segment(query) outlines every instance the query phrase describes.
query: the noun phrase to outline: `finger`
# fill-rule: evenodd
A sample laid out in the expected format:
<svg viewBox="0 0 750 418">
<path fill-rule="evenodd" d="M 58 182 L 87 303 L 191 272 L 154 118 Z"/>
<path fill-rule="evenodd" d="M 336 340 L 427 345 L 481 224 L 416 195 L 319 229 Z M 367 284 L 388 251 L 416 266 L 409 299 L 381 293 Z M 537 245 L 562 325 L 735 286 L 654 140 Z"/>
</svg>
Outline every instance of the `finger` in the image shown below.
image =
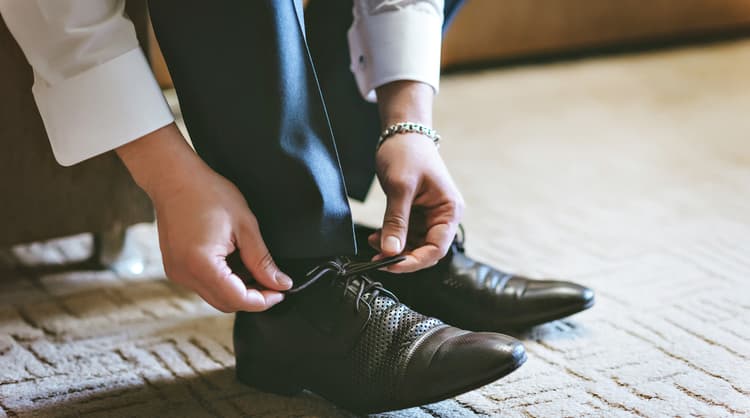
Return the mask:
<svg viewBox="0 0 750 418">
<path fill-rule="evenodd" d="M 241 225 L 237 234 L 237 245 L 241 259 L 256 281 L 269 289 L 282 291 L 290 289 L 293 285 L 292 279 L 278 268 L 263 240 L 257 223 L 254 218 L 247 220 Z"/>
<path fill-rule="evenodd" d="M 223 312 L 249 311 L 256 312 L 265 310 L 282 301 L 284 297 L 282 293 L 266 289 L 262 290 L 252 287 L 248 288 L 240 277 L 232 273 L 224 258 L 219 256 L 211 257 L 204 256 L 191 264 L 192 283 L 197 293 L 213 306 Z"/>
<path fill-rule="evenodd" d="M 231 274 L 211 289 L 213 294 L 221 305 L 222 311 L 227 312 L 245 311 L 252 312 L 257 312 L 266 310 L 285 299 L 283 293 L 277 291 L 265 289 L 259 289 L 252 287 L 248 287 L 237 275 Z"/>
<path fill-rule="evenodd" d="M 399 254 L 403 251 L 406 240 L 410 214 L 414 193 L 412 189 L 405 187 L 391 192 L 387 197 L 387 205 L 384 218 L 380 245 L 381 253 L 386 256 L 391 256 Z"/>
<path fill-rule="evenodd" d="M 379 230 L 368 236 L 368 243 L 371 247 L 372 248 L 379 252 L 380 252 L 381 248 L 380 249 L 381 234 Z"/>
<path fill-rule="evenodd" d="M 239 311 L 258 312 L 266 310 L 280 302 L 284 299 L 284 294 L 280 292 L 266 289 L 258 289 L 254 287 L 246 287 L 245 283 L 236 275 L 230 275 L 225 282 L 203 289 L 203 293 L 198 292 L 206 301 L 220 311 L 228 313 Z"/>
<path fill-rule="evenodd" d="M 413 272 L 436 264 L 439 260 L 445 256 L 455 235 L 457 228 L 457 224 L 452 223 L 434 225 L 430 228 L 427 233 L 424 244 L 405 254 L 406 259 L 399 263 L 387 267 L 387 271 L 397 273 Z"/>
</svg>

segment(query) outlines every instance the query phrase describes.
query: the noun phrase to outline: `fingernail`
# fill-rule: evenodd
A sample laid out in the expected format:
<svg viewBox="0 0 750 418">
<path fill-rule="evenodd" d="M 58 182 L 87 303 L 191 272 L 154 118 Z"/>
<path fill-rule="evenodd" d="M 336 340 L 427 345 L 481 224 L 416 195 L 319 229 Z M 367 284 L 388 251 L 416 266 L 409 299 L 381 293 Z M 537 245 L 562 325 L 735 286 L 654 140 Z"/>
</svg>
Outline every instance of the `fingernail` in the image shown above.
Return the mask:
<svg viewBox="0 0 750 418">
<path fill-rule="evenodd" d="M 401 243 L 398 237 L 394 236 L 389 236 L 385 238 L 384 246 L 387 251 L 397 252 L 400 252 L 401 248 Z"/>
<path fill-rule="evenodd" d="M 284 289 L 289 289 L 293 286 L 293 282 L 291 278 L 282 272 L 278 271 L 277 271 L 274 278 L 275 278 L 276 282 Z"/>
<path fill-rule="evenodd" d="M 270 306 L 273 305 L 280 303 L 284 298 L 284 294 L 282 293 L 271 293 L 266 296 L 266 304 Z"/>
</svg>

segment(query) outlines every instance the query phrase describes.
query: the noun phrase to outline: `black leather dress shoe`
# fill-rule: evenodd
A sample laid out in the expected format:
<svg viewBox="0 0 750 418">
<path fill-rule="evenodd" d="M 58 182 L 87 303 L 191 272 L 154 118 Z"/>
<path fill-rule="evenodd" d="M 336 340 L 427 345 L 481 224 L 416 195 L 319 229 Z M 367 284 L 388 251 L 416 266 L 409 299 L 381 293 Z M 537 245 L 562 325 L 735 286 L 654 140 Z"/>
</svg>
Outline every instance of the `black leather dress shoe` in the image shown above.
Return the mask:
<svg viewBox="0 0 750 418">
<path fill-rule="evenodd" d="M 463 239 L 455 239 L 448 253 L 437 265 L 414 273 L 396 274 L 381 271 L 375 272 L 371 276 L 382 283 L 402 300 L 420 312 L 440 319 L 452 325 L 476 331 L 501 331 L 518 330 L 565 317 L 589 308 L 594 305 L 594 292 L 590 289 L 571 282 L 555 280 L 535 280 L 503 272 L 483 263 L 471 259 L 465 253 Z M 376 230 L 357 225 L 356 229 L 359 251 L 358 259 L 369 259 L 377 253 L 367 243 L 367 237 Z"/>
<path fill-rule="evenodd" d="M 237 313 L 235 322 L 234 335 L 237 375 L 240 381 L 265 391 L 289 395 L 307 389 L 349 410 L 366 413 L 406 408 L 442 400 L 479 387 L 501 378 L 519 367 L 526 359 L 524 348 L 518 340 L 499 334 L 464 331 L 413 311 L 401 303 L 378 283 L 366 278 L 365 272 L 396 261 L 391 259 L 382 263 L 358 262 L 338 259 L 320 265 L 308 274 L 308 281 L 289 292 L 285 301 L 263 313 Z"/>
</svg>

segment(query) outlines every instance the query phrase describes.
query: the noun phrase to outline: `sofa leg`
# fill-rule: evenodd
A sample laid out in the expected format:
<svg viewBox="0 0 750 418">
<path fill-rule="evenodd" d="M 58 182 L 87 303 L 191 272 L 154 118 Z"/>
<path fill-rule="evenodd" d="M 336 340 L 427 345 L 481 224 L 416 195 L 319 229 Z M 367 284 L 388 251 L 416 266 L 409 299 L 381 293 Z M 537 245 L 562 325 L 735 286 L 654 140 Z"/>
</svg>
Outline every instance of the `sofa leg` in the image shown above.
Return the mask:
<svg viewBox="0 0 750 418">
<path fill-rule="evenodd" d="M 107 230 L 98 232 L 94 234 L 93 248 L 92 260 L 98 265 L 121 275 L 133 276 L 142 274 L 144 271 L 145 261 L 144 256 L 136 247 L 132 240 L 129 236 L 127 227 L 121 224 L 116 224 Z"/>
</svg>

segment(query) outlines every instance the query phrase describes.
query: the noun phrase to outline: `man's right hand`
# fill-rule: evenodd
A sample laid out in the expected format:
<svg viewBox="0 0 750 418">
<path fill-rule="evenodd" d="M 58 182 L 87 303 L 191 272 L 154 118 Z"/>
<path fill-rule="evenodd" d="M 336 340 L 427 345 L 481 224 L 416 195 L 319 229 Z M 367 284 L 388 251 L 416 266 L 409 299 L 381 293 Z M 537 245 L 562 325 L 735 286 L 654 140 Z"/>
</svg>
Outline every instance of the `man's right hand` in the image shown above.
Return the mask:
<svg viewBox="0 0 750 418">
<path fill-rule="evenodd" d="M 175 125 L 171 124 L 117 149 L 118 154 L 137 182 L 150 195 L 156 210 L 160 245 L 165 270 L 169 279 L 193 290 L 214 307 L 222 312 L 249 311 L 263 311 L 282 301 L 284 296 L 281 292 L 292 287 L 292 280 L 276 266 L 261 236 L 257 221 L 237 187 L 206 165 L 187 144 Z M 225 258 L 236 250 L 257 283 L 249 286 L 231 270 Z"/>
</svg>

